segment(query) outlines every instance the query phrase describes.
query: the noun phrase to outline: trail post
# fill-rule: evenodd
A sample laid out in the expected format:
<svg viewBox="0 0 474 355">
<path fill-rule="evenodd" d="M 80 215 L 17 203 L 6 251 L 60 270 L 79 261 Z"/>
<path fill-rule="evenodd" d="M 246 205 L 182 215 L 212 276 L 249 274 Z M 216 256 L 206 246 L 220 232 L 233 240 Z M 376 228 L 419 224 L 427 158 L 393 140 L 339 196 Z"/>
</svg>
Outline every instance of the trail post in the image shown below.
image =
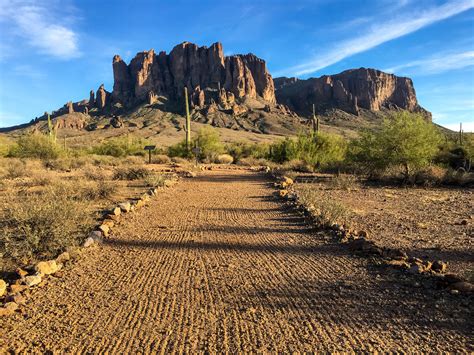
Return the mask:
<svg viewBox="0 0 474 355">
<path fill-rule="evenodd" d="M 151 164 L 151 157 L 152 151 L 156 149 L 156 146 L 154 145 L 148 145 L 150 146 L 146 146 L 145 145 L 144 150 L 148 151 L 149 155 L 149 162 L 147 163 Z"/>
</svg>

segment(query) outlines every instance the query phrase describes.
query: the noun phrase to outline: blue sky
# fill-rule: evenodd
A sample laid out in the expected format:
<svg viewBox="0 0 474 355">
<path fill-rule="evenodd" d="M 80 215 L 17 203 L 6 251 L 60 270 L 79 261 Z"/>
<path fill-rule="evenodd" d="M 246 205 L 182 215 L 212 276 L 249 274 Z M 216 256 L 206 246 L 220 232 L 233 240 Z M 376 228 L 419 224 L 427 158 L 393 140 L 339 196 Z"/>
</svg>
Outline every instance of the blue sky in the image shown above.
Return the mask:
<svg viewBox="0 0 474 355">
<path fill-rule="evenodd" d="M 190 41 L 203 46 L 218 41 L 222 42 L 225 54 L 254 53 L 265 60 L 273 76 L 298 76 L 303 78 L 337 73 L 349 68 L 370 67 L 412 77 L 420 104 L 433 113 L 435 122 L 455 129 L 461 120 L 466 131 L 474 131 L 474 0 L 350 0 L 187 1 L 37 0 L 0 0 L 0 127 L 26 122 L 46 111 L 56 109 L 70 100 L 77 101 L 88 97 L 90 89 L 96 90 L 102 82 L 110 92 L 113 84 L 111 61 L 114 54 L 119 54 L 128 61 L 139 51 L 150 49 L 170 51 L 173 46 L 183 41 Z"/>
</svg>

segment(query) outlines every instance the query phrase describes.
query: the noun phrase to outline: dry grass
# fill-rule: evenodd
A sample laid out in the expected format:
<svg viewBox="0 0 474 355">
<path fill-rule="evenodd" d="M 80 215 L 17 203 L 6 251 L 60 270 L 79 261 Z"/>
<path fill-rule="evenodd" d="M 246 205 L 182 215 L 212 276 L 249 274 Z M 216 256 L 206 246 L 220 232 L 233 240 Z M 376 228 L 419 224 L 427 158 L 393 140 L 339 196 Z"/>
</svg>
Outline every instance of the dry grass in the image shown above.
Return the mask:
<svg viewBox="0 0 474 355">
<path fill-rule="evenodd" d="M 4 207 L 4 214 L 0 224 L 0 246 L 5 257 L 12 259 L 23 264 L 30 262 L 34 258 L 52 257 L 62 251 L 65 247 L 78 244 L 92 224 L 91 210 L 86 200 L 77 198 L 75 186 L 69 184 L 58 183 L 47 186 L 40 192 L 22 193 L 20 199 L 10 193 L 7 198 L 8 202 Z"/>
<path fill-rule="evenodd" d="M 82 242 L 87 236 L 87 230 L 95 225 L 97 212 L 110 208 L 113 204 L 142 195 L 145 186 L 161 187 L 166 177 L 158 175 L 149 177 L 149 171 L 142 165 L 129 166 L 128 163 L 143 160 L 133 158 L 129 160 L 106 157 L 85 156 L 73 163 L 65 158 L 51 165 L 39 160 L 10 158 L 0 158 L 0 271 L 10 271 L 19 266 L 33 263 L 39 260 L 51 258 L 69 246 Z M 126 180 L 113 180 L 114 175 Z"/>
<path fill-rule="evenodd" d="M 171 158 L 166 155 L 162 154 L 157 155 L 152 157 L 152 162 L 155 164 L 167 164 L 171 163 Z"/>
<path fill-rule="evenodd" d="M 331 225 L 335 223 L 344 224 L 347 220 L 349 216 L 349 211 L 344 205 L 327 197 L 321 195 L 318 191 L 313 189 L 310 186 L 304 185 L 297 185 L 297 192 L 301 203 L 309 209 L 322 225 Z"/>
<path fill-rule="evenodd" d="M 138 180 L 146 178 L 150 173 L 151 172 L 147 169 L 139 166 L 134 166 L 136 167 L 125 167 L 117 168 L 114 173 L 113 179 L 116 180 Z"/>
<path fill-rule="evenodd" d="M 216 157 L 216 163 L 223 164 L 232 164 L 234 160 L 232 156 L 228 154 L 221 154 Z"/>
</svg>

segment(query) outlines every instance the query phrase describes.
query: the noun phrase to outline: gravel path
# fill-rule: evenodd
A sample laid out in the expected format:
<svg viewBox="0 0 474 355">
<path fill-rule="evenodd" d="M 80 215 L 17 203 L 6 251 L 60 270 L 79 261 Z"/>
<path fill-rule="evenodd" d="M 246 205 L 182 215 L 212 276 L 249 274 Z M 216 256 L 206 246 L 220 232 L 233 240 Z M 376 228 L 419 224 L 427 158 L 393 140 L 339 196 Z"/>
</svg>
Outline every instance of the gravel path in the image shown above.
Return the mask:
<svg viewBox="0 0 474 355">
<path fill-rule="evenodd" d="M 23 314 L 0 320 L 0 351 L 9 349 L 21 352 L 40 352 L 49 351 L 91 353 L 212 352 L 299 351 L 405 351 L 409 352 L 474 351 L 469 339 L 472 333 L 471 304 L 464 296 L 428 290 L 398 283 L 393 274 L 370 266 L 366 260 L 350 256 L 342 246 L 331 244 L 324 235 L 310 230 L 299 217 L 272 197 L 273 192 L 263 175 L 245 171 L 220 170 L 207 172 L 194 179 L 184 180 L 175 187 L 162 193 L 146 207 L 126 217 L 114 236 L 103 245 L 86 251 L 81 259 L 60 278 L 52 278 L 44 287 L 33 291 Z"/>
</svg>

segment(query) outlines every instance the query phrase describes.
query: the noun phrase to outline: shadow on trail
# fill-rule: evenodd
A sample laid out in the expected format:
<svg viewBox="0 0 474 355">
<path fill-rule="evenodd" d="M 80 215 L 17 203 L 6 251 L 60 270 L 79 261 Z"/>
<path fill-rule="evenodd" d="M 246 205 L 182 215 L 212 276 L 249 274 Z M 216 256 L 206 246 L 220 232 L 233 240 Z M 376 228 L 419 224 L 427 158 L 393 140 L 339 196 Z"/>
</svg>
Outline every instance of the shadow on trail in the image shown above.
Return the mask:
<svg viewBox="0 0 474 355">
<path fill-rule="evenodd" d="M 252 182 L 262 184 L 269 184 L 269 178 L 262 173 L 255 172 L 251 174 L 247 173 L 223 174 L 215 173 L 208 175 L 199 175 L 193 179 L 200 182 L 214 183 L 233 182 L 233 183 L 238 182 L 246 182 L 244 183 Z"/>
<path fill-rule="evenodd" d="M 296 245 L 274 244 L 236 243 L 224 242 L 211 242 L 189 241 L 177 242 L 161 240 L 144 240 L 122 239 L 109 239 L 104 241 L 104 245 L 112 247 L 142 248 L 147 249 L 180 250 L 222 251 L 269 253 L 267 254 L 281 253 L 303 255 L 312 255 L 316 257 L 319 254 L 325 254 L 329 253 L 343 255 L 343 251 L 338 251 L 335 245 Z"/>
<path fill-rule="evenodd" d="M 360 283 L 324 280 L 312 280 L 303 278 L 289 280 L 272 288 L 259 285 L 245 302 L 244 307 L 260 307 L 273 311 L 283 311 L 295 307 L 301 310 L 312 318 L 334 326 L 342 325 L 351 326 L 356 334 L 358 327 L 365 329 L 371 328 L 378 332 L 392 336 L 400 326 L 413 332 L 425 333 L 427 332 L 453 330 L 470 336 L 474 328 L 472 315 L 469 305 L 473 300 L 472 296 L 462 295 L 463 299 L 439 290 L 426 290 L 422 288 L 414 288 L 408 285 L 400 285 L 398 280 L 392 275 L 384 275 L 383 279 L 379 279 L 368 283 Z"/>
</svg>

